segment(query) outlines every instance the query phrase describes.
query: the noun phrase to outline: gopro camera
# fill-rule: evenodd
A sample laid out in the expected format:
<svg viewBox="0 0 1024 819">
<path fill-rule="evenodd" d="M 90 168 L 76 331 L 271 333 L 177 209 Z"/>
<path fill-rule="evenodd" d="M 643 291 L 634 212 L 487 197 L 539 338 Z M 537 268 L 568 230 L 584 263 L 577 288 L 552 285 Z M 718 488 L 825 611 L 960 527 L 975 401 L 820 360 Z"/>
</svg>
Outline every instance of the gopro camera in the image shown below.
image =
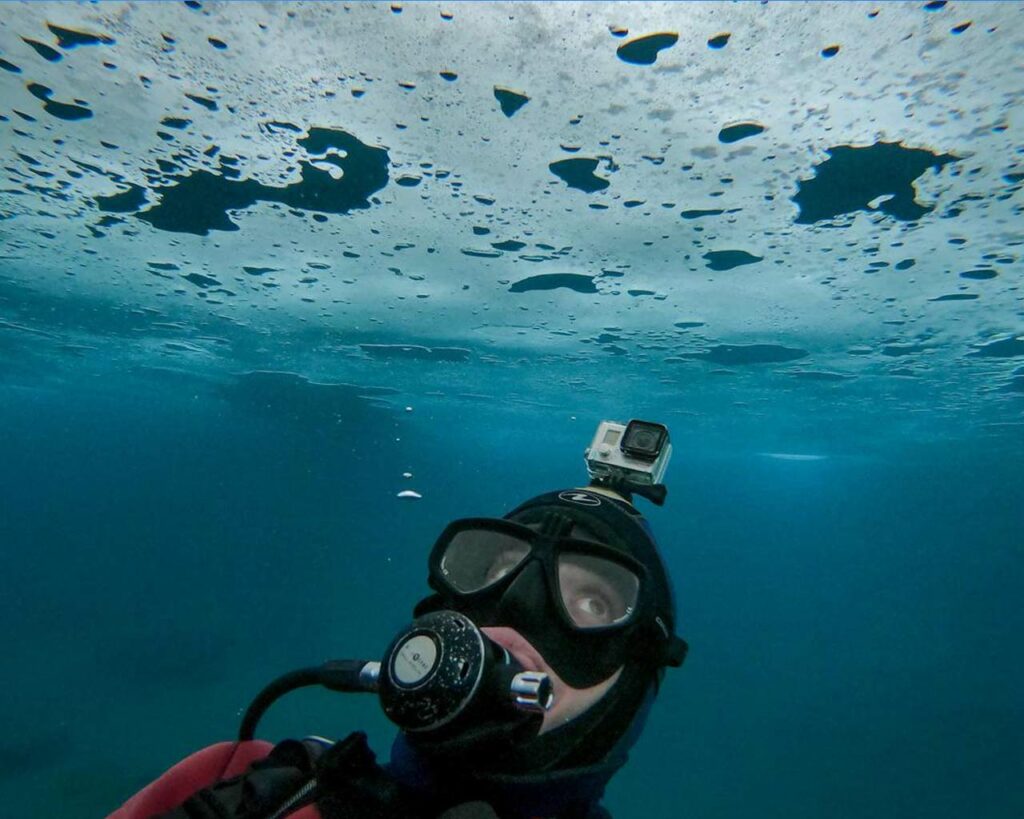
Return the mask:
<svg viewBox="0 0 1024 819">
<path fill-rule="evenodd" d="M 633 419 L 625 425 L 612 421 L 603 421 L 599 424 L 591 445 L 585 450 L 585 459 L 589 476 L 593 480 L 619 479 L 636 486 L 650 486 L 660 483 L 668 465 L 672 450 L 667 427 L 661 424 Z"/>
</svg>

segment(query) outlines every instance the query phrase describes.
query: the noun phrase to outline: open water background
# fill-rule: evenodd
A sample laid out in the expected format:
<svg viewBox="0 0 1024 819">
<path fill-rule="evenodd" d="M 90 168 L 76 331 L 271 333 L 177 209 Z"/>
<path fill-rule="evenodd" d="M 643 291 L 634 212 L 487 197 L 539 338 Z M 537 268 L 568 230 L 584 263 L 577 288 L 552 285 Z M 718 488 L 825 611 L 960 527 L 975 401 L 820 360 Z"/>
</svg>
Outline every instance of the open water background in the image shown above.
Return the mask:
<svg viewBox="0 0 1024 819">
<path fill-rule="evenodd" d="M 276 673 L 330 656 L 371 656 L 380 650 L 425 590 L 425 556 L 440 527 L 452 516 L 500 514 L 532 494 L 582 481 L 580 454 L 598 420 L 556 411 L 476 413 L 475 419 L 417 410 L 348 432 L 252 412 L 128 378 L 119 382 L 70 382 L 58 391 L 7 391 L 0 407 L 5 592 L 0 599 L 6 697 L 0 703 L 0 792 L 10 816 L 99 816 L 189 751 L 234 734 L 239 708 Z M 1022 500 L 1018 460 L 984 444 L 910 445 L 875 456 L 806 462 L 709 451 L 677 424 L 668 505 L 649 513 L 676 581 L 682 632 L 693 644 L 686 667 L 671 673 L 635 757 L 610 788 L 608 804 L 621 817 L 821 816 L 1017 817 L 1021 811 L 1022 709 L 1019 693 Z M 261 729 L 269 737 L 367 729 L 377 753 L 385 755 L 392 734 L 371 698 L 298 692 L 272 709 Z M 394 492 L 409 484 L 424 493 L 421 501 L 399 501 Z"/>
</svg>

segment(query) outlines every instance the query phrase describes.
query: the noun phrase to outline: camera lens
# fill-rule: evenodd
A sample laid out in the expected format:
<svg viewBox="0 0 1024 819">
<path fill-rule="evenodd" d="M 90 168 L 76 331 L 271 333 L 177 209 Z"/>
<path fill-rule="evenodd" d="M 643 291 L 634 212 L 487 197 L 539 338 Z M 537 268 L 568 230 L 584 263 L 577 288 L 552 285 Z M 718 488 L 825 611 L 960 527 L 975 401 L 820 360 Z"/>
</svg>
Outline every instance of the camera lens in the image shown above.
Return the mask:
<svg viewBox="0 0 1024 819">
<path fill-rule="evenodd" d="M 649 451 L 656 448 L 658 436 L 649 430 L 643 429 L 639 429 L 634 435 L 630 441 L 630 445 L 635 448 Z"/>
<path fill-rule="evenodd" d="M 646 461 L 654 461 L 659 455 L 668 436 L 668 431 L 663 425 L 647 422 L 632 420 L 628 425 L 621 446 L 623 452 L 634 458 Z"/>
</svg>

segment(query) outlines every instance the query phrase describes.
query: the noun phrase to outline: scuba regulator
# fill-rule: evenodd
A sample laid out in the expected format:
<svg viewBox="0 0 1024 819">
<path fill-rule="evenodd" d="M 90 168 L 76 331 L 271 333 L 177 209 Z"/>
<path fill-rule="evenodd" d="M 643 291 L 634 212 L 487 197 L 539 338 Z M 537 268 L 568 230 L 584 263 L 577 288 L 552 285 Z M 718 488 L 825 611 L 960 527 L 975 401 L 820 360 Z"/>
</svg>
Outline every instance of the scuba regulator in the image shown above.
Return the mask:
<svg viewBox="0 0 1024 819">
<path fill-rule="evenodd" d="M 285 694 L 302 687 L 319 685 L 335 691 L 378 693 L 385 714 L 404 732 L 441 737 L 483 720 L 516 721 L 543 713 L 553 705 L 552 685 L 546 673 L 524 670 L 505 649 L 488 639 L 467 617 L 455 611 L 443 610 L 421 616 L 394 638 L 380 661 L 334 660 L 317 667 L 297 670 L 281 676 L 264 688 L 248 707 L 239 730 L 238 741 L 252 740 L 258 721 L 272 703 Z"/>
</svg>

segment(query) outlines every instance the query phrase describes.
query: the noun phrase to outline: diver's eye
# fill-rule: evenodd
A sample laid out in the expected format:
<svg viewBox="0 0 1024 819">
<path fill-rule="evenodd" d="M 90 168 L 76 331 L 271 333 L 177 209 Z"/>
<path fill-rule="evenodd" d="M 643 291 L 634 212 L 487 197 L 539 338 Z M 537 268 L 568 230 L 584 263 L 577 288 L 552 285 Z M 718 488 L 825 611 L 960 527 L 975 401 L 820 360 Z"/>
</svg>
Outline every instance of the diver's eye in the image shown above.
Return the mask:
<svg viewBox="0 0 1024 819">
<path fill-rule="evenodd" d="M 573 608 L 578 612 L 578 616 L 573 619 L 582 621 L 588 625 L 606 625 L 614 622 L 615 618 L 611 613 L 612 607 L 609 601 L 598 592 L 583 589 L 573 601 Z"/>
<path fill-rule="evenodd" d="M 563 553 L 559 558 L 558 572 L 560 592 L 565 609 L 575 626 L 581 628 L 599 628 L 623 622 L 630 617 L 637 600 L 639 588 L 639 578 L 627 568 L 617 563 L 597 556 L 574 553 Z"/>
</svg>

